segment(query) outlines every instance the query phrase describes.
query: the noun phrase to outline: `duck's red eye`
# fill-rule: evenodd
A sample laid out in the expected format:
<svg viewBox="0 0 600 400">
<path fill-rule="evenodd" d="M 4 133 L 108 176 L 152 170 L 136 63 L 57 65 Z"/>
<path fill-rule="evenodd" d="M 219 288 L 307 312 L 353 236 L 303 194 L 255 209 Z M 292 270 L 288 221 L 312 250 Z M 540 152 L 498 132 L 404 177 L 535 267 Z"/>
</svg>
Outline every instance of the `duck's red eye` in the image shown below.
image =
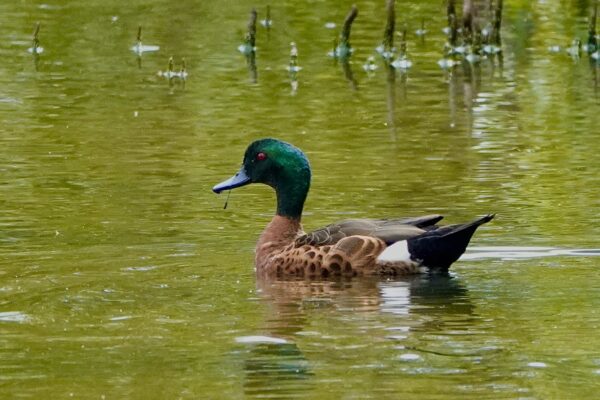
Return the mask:
<svg viewBox="0 0 600 400">
<path fill-rule="evenodd" d="M 256 159 L 259 161 L 262 161 L 266 159 L 267 157 L 267 156 L 264 152 L 260 152 L 256 155 Z"/>
</svg>

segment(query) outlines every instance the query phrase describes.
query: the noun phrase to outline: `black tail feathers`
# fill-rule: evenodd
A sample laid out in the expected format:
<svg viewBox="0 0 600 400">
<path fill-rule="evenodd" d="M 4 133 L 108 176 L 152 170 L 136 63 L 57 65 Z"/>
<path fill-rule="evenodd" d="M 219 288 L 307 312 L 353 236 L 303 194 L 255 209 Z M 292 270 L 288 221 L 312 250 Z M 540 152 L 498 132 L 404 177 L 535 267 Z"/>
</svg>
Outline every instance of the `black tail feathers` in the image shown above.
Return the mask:
<svg viewBox="0 0 600 400">
<path fill-rule="evenodd" d="M 434 270 L 440 270 L 445 271 L 463 254 L 472 236 L 478 227 L 483 224 L 488 222 L 494 218 L 495 214 L 489 214 L 469 223 L 445 226 L 438 229 L 426 232 L 421 235 L 408 240 L 408 249 L 412 258 L 419 260 L 426 266 Z"/>
</svg>

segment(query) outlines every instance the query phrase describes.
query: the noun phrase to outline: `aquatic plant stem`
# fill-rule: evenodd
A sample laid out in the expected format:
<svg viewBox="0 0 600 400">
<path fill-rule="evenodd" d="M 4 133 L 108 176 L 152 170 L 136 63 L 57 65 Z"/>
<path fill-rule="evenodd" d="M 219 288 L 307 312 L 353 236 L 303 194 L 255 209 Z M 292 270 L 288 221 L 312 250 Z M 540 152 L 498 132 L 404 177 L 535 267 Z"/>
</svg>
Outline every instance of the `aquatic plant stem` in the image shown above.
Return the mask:
<svg viewBox="0 0 600 400">
<path fill-rule="evenodd" d="M 598 5 L 599 1 L 595 1 L 593 8 L 592 14 L 589 22 L 587 47 L 588 49 L 588 53 L 592 53 L 598 49 L 598 41 L 596 35 L 596 29 L 597 17 Z"/>
<path fill-rule="evenodd" d="M 463 29 L 462 33 L 465 43 L 471 43 L 473 34 L 473 0 L 464 0 L 463 7 L 463 14 L 462 21 Z"/>
<path fill-rule="evenodd" d="M 386 25 L 384 33 L 384 41 L 383 39 L 384 49 L 389 52 L 393 48 L 394 42 L 395 20 L 395 0 L 387 0 L 386 4 L 387 16 Z"/>
<path fill-rule="evenodd" d="M 356 6 L 357 5 L 353 5 L 350 11 L 346 17 L 344 21 L 340 37 L 340 46 L 346 46 L 350 47 L 349 42 L 352 24 L 358 14 L 358 10 Z"/>
<path fill-rule="evenodd" d="M 37 50 L 39 47 L 39 33 L 41 25 L 41 23 L 39 22 L 37 22 L 35 28 L 34 27 L 33 40 L 32 47 L 34 55 L 35 54 L 37 54 Z"/>
<path fill-rule="evenodd" d="M 252 51 L 254 51 L 256 39 L 256 27 L 257 13 L 256 9 L 253 8 L 250 13 L 250 17 L 248 23 L 248 35 L 247 37 L 248 43 L 251 47 Z"/>
<path fill-rule="evenodd" d="M 496 6 L 494 10 L 493 21 L 493 38 L 492 43 L 501 48 L 501 28 L 502 18 L 503 4 L 503 0 L 497 0 Z"/>
</svg>

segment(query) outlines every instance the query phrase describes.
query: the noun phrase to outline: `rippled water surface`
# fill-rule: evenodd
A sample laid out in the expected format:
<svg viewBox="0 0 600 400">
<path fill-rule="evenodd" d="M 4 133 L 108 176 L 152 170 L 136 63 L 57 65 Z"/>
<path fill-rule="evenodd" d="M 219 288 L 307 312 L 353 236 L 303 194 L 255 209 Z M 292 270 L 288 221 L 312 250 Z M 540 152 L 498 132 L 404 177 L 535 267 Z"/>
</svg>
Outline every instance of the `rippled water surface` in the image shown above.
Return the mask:
<svg viewBox="0 0 600 400">
<path fill-rule="evenodd" d="M 271 4 L 273 25 L 269 33 L 259 25 L 255 75 L 237 49 L 242 42 L 250 8 L 256 6 L 262 20 L 266 2 L 232 1 L 2 1 L 0 4 L 0 330 L 0 398 L 201 398 L 446 399 L 521 398 L 534 399 L 595 398 L 600 388 L 600 204 L 599 67 L 584 55 L 579 60 L 547 50 L 552 45 L 568 46 L 574 37 L 585 38 L 591 1 L 506 1 L 503 28 L 504 59 L 445 72 L 438 67 L 444 42 L 445 11 L 440 1 L 398 1 L 398 26 L 406 25 L 412 68 L 405 74 L 388 70 L 377 60 L 378 69 L 368 74 L 361 68 L 383 37 L 384 1 L 356 1 L 360 12 L 352 31 L 353 59 L 345 69 L 326 56 L 352 1 L 283 1 Z M 274 210 L 274 197 L 269 187 L 249 187 L 235 191 L 223 211 L 224 197 L 211 194 L 210 187 L 236 171 L 247 143 L 263 136 L 275 136 L 300 146 L 310 158 L 314 176 L 303 222 L 308 230 L 342 218 L 445 214 L 448 222 L 460 222 L 493 211 L 498 217 L 478 231 L 467 254 L 453 266 L 451 277 L 339 281 L 256 281 L 253 270 L 253 244 Z M 189 76 L 185 83 L 160 77 L 172 55 L 177 69 L 185 56 Z M 297 42 L 300 70 L 293 88 L 287 68 L 291 41 Z M 138 57 L 133 51 L 138 24 L 143 26 L 143 43 L 161 48 Z M 45 51 L 36 57 L 28 52 L 35 22 L 41 21 L 40 42 Z M 423 17 L 429 32 L 422 41 L 413 35 Z"/>
</svg>

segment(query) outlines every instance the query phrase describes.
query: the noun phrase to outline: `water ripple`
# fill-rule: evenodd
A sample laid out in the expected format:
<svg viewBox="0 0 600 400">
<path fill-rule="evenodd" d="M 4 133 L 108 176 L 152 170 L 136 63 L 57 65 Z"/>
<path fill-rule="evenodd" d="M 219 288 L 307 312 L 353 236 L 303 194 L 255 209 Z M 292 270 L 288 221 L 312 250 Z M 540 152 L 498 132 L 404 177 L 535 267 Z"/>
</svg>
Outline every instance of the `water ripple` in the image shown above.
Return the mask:
<svg viewBox="0 0 600 400">
<path fill-rule="evenodd" d="M 475 247 L 469 248 L 469 252 L 464 254 L 461 258 L 462 261 L 487 259 L 494 258 L 498 258 L 503 260 L 526 259 L 545 257 L 566 256 L 576 256 L 580 257 L 595 256 L 600 256 L 600 249 L 564 249 L 552 247 L 502 246 L 492 246 L 488 247 Z"/>
</svg>

